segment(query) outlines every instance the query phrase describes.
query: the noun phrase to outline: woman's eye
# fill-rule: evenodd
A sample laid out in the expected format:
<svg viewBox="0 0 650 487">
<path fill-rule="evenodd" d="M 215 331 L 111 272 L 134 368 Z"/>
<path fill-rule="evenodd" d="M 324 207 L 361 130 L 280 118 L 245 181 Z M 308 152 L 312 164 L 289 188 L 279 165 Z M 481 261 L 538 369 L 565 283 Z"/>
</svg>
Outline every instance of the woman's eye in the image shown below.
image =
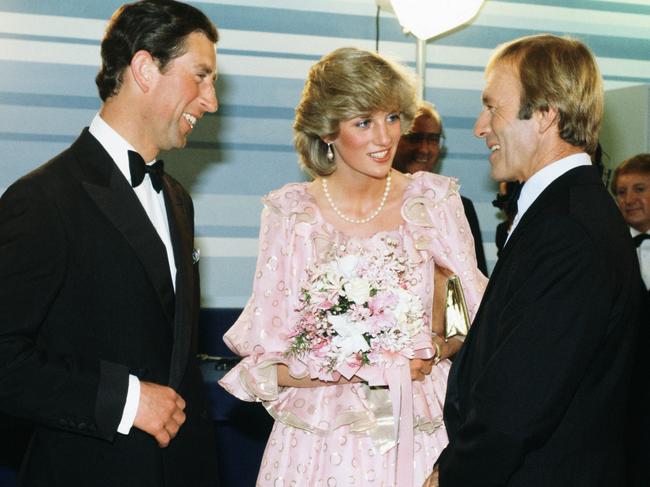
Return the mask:
<svg viewBox="0 0 650 487">
<path fill-rule="evenodd" d="M 364 120 L 362 120 L 356 123 L 356 126 L 360 128 L 366 128 L 369 126 L 370 122 L 370 120 L 366 119 Z"/>
<path fill-rule="evenodd" d="M 400 114 L 392 114 L 388 116 L 387 119 L 389 123 L 393 123 L 399 121 L 400 119 Z"/>
</svg>

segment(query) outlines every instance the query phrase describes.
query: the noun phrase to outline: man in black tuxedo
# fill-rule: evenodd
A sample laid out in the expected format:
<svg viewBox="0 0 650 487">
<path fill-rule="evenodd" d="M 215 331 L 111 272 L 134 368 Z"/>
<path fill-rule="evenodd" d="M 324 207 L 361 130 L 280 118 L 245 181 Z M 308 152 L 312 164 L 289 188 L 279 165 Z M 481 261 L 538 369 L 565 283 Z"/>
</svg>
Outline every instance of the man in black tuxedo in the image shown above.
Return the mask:
<svg viewBox="0 0 650 487">
<path fill-rule="evenodd" d="M 441 455 L 429 484 L 444 487 L 574 487 L 623 486 L 625 481 L 624 424 L 640 302 L 638 265 L 627 227 L 586 154 L 595 148 L 603 109 L 602 82 L 592 54 L 581 42 L 564 37 L 541 35 L 521 38 L 500 47 L 487 66 L 483 100 L 484 108 L 476 122 L 475 134 L 486 140 L 493 179 L 523 182 L 516 216 L 468 336 L 451 369 L 443 414 L 450 442 Z"/>
<path fill-rule="evenodd" d="M 67 150 L 13 184 L 0 199 L 0 411 L 32 421 L 36 427 L 18 479 L 21 486 L 215 486 L 217 482 L 213 428 L 194 351 L 199 302 L 198 255 L 193 249 L 193 204 L 187 192 L 162 169 L 162 160 L 152 164 L 161 150 L 183 147 L 190 132 L 204 114 L 218 109 L 215 89 L 217 28 L 196 8 L 171 0 L 146 0 L 122 6 L 111 19 L 101 45 L 102 65 L 96 80 L 103 103 L 100 112 Z"/>
<path fill-rule="evenodd" d="M 442 119 L 435 106 L 428 102 L 423 100 L 419 104 L 416 116 L 409 131 L 401 136 L 393 163 L 394 168 L 404 173 L 412 174 L 419 171 L 435 172 L 442 155 L 445 152 Z M 472 200 L 461 195 L 461 200 L 470 228 L 473 238 L 478 267 L 484 275 L 488 275 L 487 266 L 478 218 Z"/>
<path fill-rule="evenodd" d="M 640 153 L 622 162 L 614 172 L 612 180 L 612 189 L 621 212 L 629 228 L 637 249 L 637 254 L 645 287 L 650 293 L 650 153 Z"/>
</svg>

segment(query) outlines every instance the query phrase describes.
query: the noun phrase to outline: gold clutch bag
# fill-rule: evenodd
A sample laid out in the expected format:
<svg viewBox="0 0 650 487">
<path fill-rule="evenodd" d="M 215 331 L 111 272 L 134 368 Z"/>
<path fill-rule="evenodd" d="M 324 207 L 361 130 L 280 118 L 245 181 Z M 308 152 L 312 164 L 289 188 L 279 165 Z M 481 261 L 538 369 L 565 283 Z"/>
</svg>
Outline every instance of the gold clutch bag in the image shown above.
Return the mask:
<svg viewBox="0 0 650 487">
<path fill-rule="evenodd" d="M 445 341 L 455 336 L 463 339 L 467 334 L 470 327 L 470 320 L 466 302 L 460 279 L 457 275 L 453 274 L 447 279 L 446 294 L 445 319 Z"/>
</svg>

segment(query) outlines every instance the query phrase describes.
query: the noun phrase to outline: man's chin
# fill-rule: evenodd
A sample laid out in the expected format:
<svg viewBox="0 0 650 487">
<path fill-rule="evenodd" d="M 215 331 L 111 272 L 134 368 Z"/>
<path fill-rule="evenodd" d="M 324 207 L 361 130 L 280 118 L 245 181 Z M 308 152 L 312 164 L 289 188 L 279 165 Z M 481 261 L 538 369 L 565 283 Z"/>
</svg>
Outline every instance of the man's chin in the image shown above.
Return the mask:
<svg viewBox="0 0 650 487">
<path fill-rule="evenodd" d="M 638 231 L 645 233 L 646 230 L 641 230 L 650 226 L 649 222 L 644 218 L 640 218 L 635 215 L 625 215 L 626 222 L 629 226 L 634 228 Z"/>
<path fill-rule="evenodd" d="M 180 149 L 184 148 L 187 144 L 187 136 L 183 136 L 176 140 L 175 140 L 169 149 Z"/>
</svg>

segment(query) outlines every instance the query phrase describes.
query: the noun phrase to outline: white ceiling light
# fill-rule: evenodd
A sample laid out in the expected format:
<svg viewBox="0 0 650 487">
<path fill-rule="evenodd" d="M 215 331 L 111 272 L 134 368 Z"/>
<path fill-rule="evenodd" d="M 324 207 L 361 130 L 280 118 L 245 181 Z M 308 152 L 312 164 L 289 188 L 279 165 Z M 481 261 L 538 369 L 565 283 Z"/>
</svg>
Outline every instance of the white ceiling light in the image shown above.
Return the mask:
<svg viewBox="0 0 650 487">
<path fill-rule="evenodd" d="M 416 69 L 419 80 L 417 92 L 420 99 L 424 98 L 426 63 L 426 40 L 447 32 L 459 26 L 470 22 L 478 13 L 484 0 L 374 0 L 378 7 L 395 15 L 405 32 L 413 34 L 416 38 Z"/>
<path fill-rule="evenodd" d="M 376 0 L 376 4 L 382 9 L 393 11 L 404 30 L 411 33 L 418 38 L 424 40 L 434 37 L 469 22 L 476 16 L 482 5 L 484 0 Z"/>
</svg>

